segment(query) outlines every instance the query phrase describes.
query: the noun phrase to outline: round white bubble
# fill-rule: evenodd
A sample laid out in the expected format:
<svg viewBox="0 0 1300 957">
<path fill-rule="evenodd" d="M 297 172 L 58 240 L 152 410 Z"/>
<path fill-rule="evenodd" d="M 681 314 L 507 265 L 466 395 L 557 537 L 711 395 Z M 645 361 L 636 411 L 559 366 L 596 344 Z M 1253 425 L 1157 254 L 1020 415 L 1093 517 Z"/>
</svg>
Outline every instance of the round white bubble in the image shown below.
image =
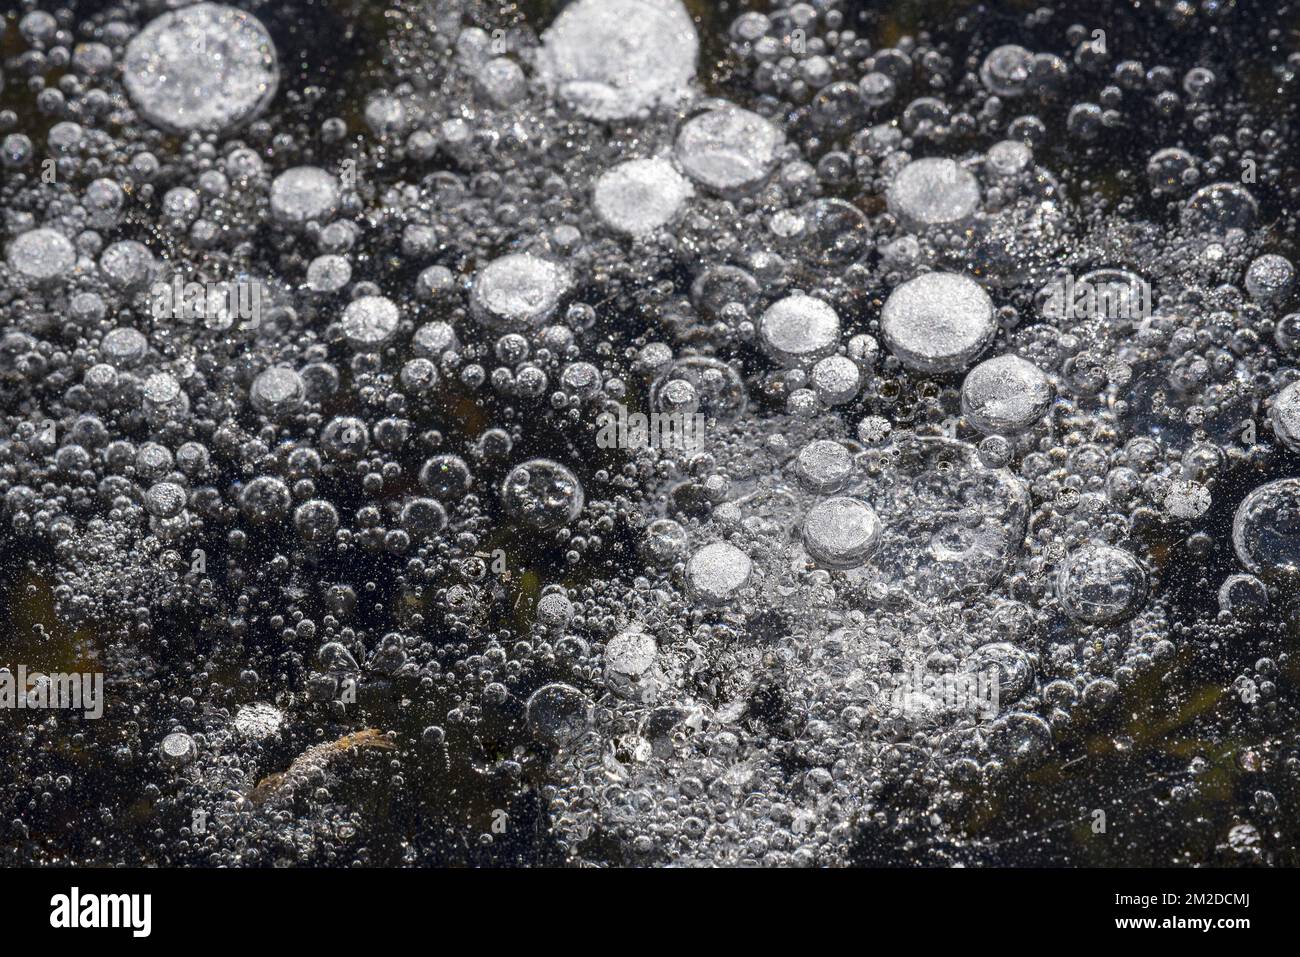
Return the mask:
<svg viewBox="0 0 1300 957">
<path fill-rule="evenodd" d="M 357 349 L 374 349 L 380 347 L 392 337 L 398 327 L 400 315 L 397 305 L 391 300 L 382 296 L 362 296 L 352 302 L 345 308 L 342 320 L 343 333 L 351 346 Z"/>
<path fill-rule="evenodd" d="M 656 643 L 652 636 L 640 630 L 630 629 L 614 636 L 607 644 L 604 656 L 604 668 L 606 680 L 612 690 L 621 696 L 635 700 L 647 701 L 654 697 L 656 686 L 653 671 L 658 651 Z"/>
<path fill-rule="evenodd" d="M 889 210 L 909 227 L 922 228 L 960 222 L 977 212 L 980 202 L 980 189 L 975 176 L 955 161 L 941 158 L 927 158 L 912 161 L 899 172 L 885 194 Z"/>
<path fill-rule="evenodd" d="M 262 740 L 276 734 L 281 728 L 285 719 L 285 714 L 273 705 L 265 702 L 255 702 L 240 707 L 232 722 L 235 732 L 243 737 L 254 740 Z"/>
<path fill-rule="evenodd" d="M 336 177 L 321 168 L 309 166 L 300 166 L 288 170 L 276 177 L 271 186 L 270 205 L 272 215 L 281 222 L 288 224 L 303 224 L 310 221 L 324 222 L 334 215 L 340 199 L 340 184 Z"/>
<path fill-rule="evenodd" d="M 829 406 L 835 406 L 849 403 L 856 397 L 862 382 L 861 370 L 855 361 L 846 356 L 840 355 L 832 355 L 817 362 L 811 372 L 811 384 L 819 400 Z"/>
<path fill-rule="evenodd" d="M 618 232 L 638 237 L 646 235 L 670 223 L 694 192 L 692 185 L 665 158 L 632 160 L 622 163 L 605 173 L 597 180 L 593 192 L 593 206 L 604 225 Z"/>
<path fill-rule="evenodd" d="M 961 389 L 962 411 L 969 423 L 983 434 L 1013 435 L 1029 429 L 1047 413 L 1053 400 L 1053 389 L 1049 377 L 1034 364 L 1014 355 L 1004 355 L 987 360 L 977 365 L 967 374 Z"/>
<path fill-rule="evenodd" d="M 279 77 L 275 46 L 262 23 L 251 14 L 223 4 L 201 3 L 157 16 L 127 44 L 123 65 L 123 84 L 137 110 L 150 124 L 176 134 L 197 130 L 222 130 L 247 122 L 264 110 L 276 93 Z"/>
<path fill-rule="evenodd" d="M 265 370 L 255 378 L 250 388 L 250 403 L 255 410 L 265 415 L 274 416 L 285 414 L 296 410 L 306 398 L 306 386 L 301 376 L 295 370 L 285 367 L 277 366 Z"/>
<path fill-rule="evenodd" d="M 160 754 L 165 763 L 172 766 L 178 766 L 187 764 L 193 761 L 197 756 L 198 751 L 197 744 L 191 736 L 182 732 L 175 732 L 165 736 L 160 745 Z"/>
<path fill-rule="evenodd" d="M 995 177 L 1008 179 L 1017 177 L 1028 171 L 1032 163 L 1033 155 L 1031 148 L 1020 140 L 1005 140 L 995 144 L 987 151 L 985 166 L 986 171 Z"/>
<path fill-rule="evenodd" d="M 725 542 L 715 542 L 699 549 L 692 556 L 686 565 L 686 578 L 689 591 L 696 600 L 712 604 L 723 603 L 748 582 L 752 572 L 752 562 L 747 554 L 735 546 Z"/>
<path fill-rule="evenodd" d="M 820 502 L 813 506 L 804 518 L 802 536 L 804 548 L 816 564 L 829 569 L 848 569 L 862 564 L 880 543 L 880 524 L 876 514 L 870 505 L 858 499 L 849 497 L 835 497 Z"/>
<path fill-rule="evenodd" d="M 776 302 L 765 311 L 760 321 L 759 331 L 764 350 L 777 362 L 787 367 L 794 367 L 823 359 L 834 352 L 839 341 L 840 323 L 835 310 L 822 300 L 804 295 L 792 295 Z"/>
<path fill-rule="evenodd" d="M 683 170 L 695 181 L 718 192 L 730 193 L 747 191 L 762 183 L 775 167 L 784 138 L 780 129 L 757 113 L 729 106 L 700 114 L 685 123 L 679 133 L 675 145 L 676 157 Z"/>
<path fill-rule="evenodd" d="M 910 370 L 931 373 L 951 372 L 965 368 L 986 348 L 996 333 L 993 304 L 987 292 L 975 281 L 964 275 L 952 273 L 928 273 L 917 277 L 895 288 L 886 301 L 881 313 L 881 334 L 887 348 Z"/>
<path fill-rule="evenodd" d="M 566 7 L 544 33 L 537 61 L 538 75 L 548 90 L 585 117 L 600 120 L 617 120 L 636 116 L 654 107 L 675 105 L 687 97 L 696 72 L 699 44 L 693 20 L 680 0 L 577 0 Z"/>
<path fill-rule="evenodd" d="M 800 484 L 811 491 L 822 493 L 834 491 L 842 487 L 852 473 L 854 465 L 852 454 L 842 443 L 827 439 L 816 439 L 803 446 L 796 457 L 794 469 Z"/>
<path fill-rule="evenodd" d="M 37 282 L 49 282 L 66 274 L 76 262 L 75 250 L 70 240 L 57 230 L 46 228 L 36 228 L 23 233 L 13 240 L 7 251 L 7 264 L 12 271 Z"/>
<path fill-rule="evenodd" d="M 1209 509 L 1212 503 L 1212 492 L 1201 482 L 1186 480 L 1172 482 L 1167 491 L 1163 502 L 1166 512 L 1176 520 L 1195 520 L 1203 516 Z"/>
<path fill-rule="evenodd" d="M 1263 302 L 1274 302 L 1288 298 L 1294 288 L 1296 271 L 1292 263 L 1284 257 L 1276 254 L 1266 254 L 1252 261 L 1246 272 L 1245 279 L 1246 289 L 1255 300 Z"/>
<path fill-rule="evenodd" d="M 489 325 L 515 329 L 526 328 L 541 324 L 552 316 L 571 283 L 571 276 L 564 267 L 528 252 L 502 256 L 482 268 L 474 278 L 471 303 L 475 316 Z"/>
</svg>

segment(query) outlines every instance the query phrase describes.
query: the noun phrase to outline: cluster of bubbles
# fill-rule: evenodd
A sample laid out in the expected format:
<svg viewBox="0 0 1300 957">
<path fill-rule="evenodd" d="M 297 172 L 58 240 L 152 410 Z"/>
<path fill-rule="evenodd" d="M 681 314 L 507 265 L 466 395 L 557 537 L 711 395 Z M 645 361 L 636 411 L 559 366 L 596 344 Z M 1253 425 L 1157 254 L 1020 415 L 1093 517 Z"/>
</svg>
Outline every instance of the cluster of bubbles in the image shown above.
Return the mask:
<svg viewBox="0 0 1300 957">
<path fill-rule="evenodd" d="M 721 27 L 718 53 L 681 0 L 574 0 L 546 23 L 498 22 L 486 4 L 402 2 L 360 106 L 290 73 L 300 6 L 123 2 L 93 17 L 29 8 L 6 20 L 4 82 L 21 90 L 23 110 L 0 110 L 4 258 L 0 274 L 0 525 L 14 589 L 35 603 L 46 585 L 65 639 L 37 643 L 33 655 L 110 672 L 104 719 L 30 718 L 18 768 L 0 790 L 10 839 L 32 858 L 80 801 L 82 858 L 226 864 L 569 860 L 598 864 L 845 864 L 902 827 L 958 830 L 957 820 L 1170 669 L 1184 650 L 1250 647 L 1226 679 L 1251 688 L 1241 720 L 1283 720 L 1278 684 L 1300 571 L 1300 338 L 1287 215 L 1269 209 L 1297 140 L 1289 112 L 1265 118 L 1223 93 L 1222 65 L 1164 66 L 1135 30 L 1096 31 L 1043 8 L 1008 29 L 1041 53 L 956 21 L 953 40 L 919 31 L 876 46 L 877 16 L 831 0 L 743 12 Z M 957 703 L 907 683 L 921 676 L 991 682 L 993 696 Z M 543 850 L 519 835 L 529 814 L 544 822 Z M 1300 58 L 1272 64 L 1293 98 Z M 206 292 L 182 315 L 174 300 L 192 285 Z M 1171 22 L 1215 15 L 1155 5 Z M 112 836 L 130 806 L 132 843 Z"/>
</svg>

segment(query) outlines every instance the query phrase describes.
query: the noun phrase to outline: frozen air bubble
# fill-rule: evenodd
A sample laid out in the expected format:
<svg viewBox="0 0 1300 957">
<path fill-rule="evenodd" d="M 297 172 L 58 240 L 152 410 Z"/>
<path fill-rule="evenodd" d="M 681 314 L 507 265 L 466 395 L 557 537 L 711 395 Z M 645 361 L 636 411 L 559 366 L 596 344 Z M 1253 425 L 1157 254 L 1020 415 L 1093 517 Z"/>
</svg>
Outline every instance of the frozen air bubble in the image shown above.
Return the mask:
<svg viewBox="0 0 1300 957">
<path fill-rule="evenodd" d="M 689 544 L 687 533 L 678 522 L 672 519 L 657 519 L 646 527 L 642 545 L 642 549 L 651 560 L 661 566 L 669 566 L 674 564 L 684 556 Z"/>
<path fill-rule="evenodd" d="M 497 57 L 486 62 L 479 70 L 475 78 L 478 91 L 493 105 L 504 108 L 521 101 L 527 94 L 527 81 L 522 68 L 514 61 L 505 57 Z"/>
<path fill-rule="evenodd" d="M 978 675 L 986 674 L 991 670 L 996 676 L 996 686 L 999 703 L 1015 702 L 1032 688 L 1035 670 L 1030 655 L 1010 642 L 992 642 L 981 646 L 963 661 L 961 670 Z"/>
<path fill-rule="evenodd" d="M 682 169 L 695 181 L 720 193 L 744 192 L 765 181 L 775 167 L 785 137 L 780 129 L 758 114 L 731 105 L 695 116 L 683 125 L 676 140 L 675 152 Z"/>
<path fill-rule="evenodd" d="M 310 499 L 303 502 L 295 509 L 293 519 L 295 529 L 302 540 L 311 543 L 322 543 L 330 541 L 338 530 L 340 522 L 337 510 L 333 504 L 321 499 Z"/>
<path fill-rule="evenodd" d="M 1219 233 L 1233 229 L 1247 230 L 1254 225 L 1258 216 L 1258 203 L 1248 191 L 1238 184 L 1221 182 L 1208 185 L 1197 191 L 1188 201 L 1182 212 L 1181 222 L 1184 226 L 1198 231 Z"/>
<path fill-rule="evenodd" d="M 734 368 L 721 360 L 705 356 L 690 356 L 673 362 L 653 383 L 650 390 L 650 400 L 653 411 L 670 413 L 686 392 L 676 383 L 684 382 L 692 386 L 692 403 L 706 417 L 728 422 L 742 415 L 748 406 L 748 397 L 744 381 Z"/>
<path fill-rule="evenodd" d="M 144 498 L 145 509 L 153 516 L 159 518 L 173 518 L 182 512 L 186 504 L 186 493 L 182 487 L 172 482 L 162 482 L 152 485 L 146 492 Z"/>
<path fill-rule="evenodd" d="M 361 296 L 347 305 L 342 318 L 342 330 L 350 346 L 359 350 L 374 351 L 388 341 L 396 331 L 400 318 L 398 307 L 393 301 L 384 296 Z"/>
<path fill-rule="evenodd" d="M 887 190 L 886 199 L 889 210 L 909 227 L 920 229 L 965 221 L 978 210 L 981 197 L 978 182 L 972 173 L 953 160 L 942 158 L 927 158 L 913 161 L 900 170 Z"/>
<path fill-rule="evenodd" d="M 711 604 L 720 604 L 725 602 L 748 582 L 752 571 L 752 562 L 748 555 L 737 547 L 726 542 L 716 542 L 699 548 L 691 557 L 686 566 L 686 581 L 690 593 L 696 600 Z"/>
<path fill-rule="evenodd" d="M 156 17 L 127 44 L 123 66 L 123 83 L 137 110 L 149 123 L 175 134 L 199 129 L 220 131 L 246 122 L 260 113 L 273 98 L 279 81 L 275 47 L 261 22 L 249 13 L 221 4 L 202 3 Z"/>
<path fill-rule="evenodd" d="M 794 467 L 796 476 L 802 485 L 810 491 L 823 494 L 839 490 L 852 474 L 854 467 L 853 455 L 842 443 L 827 439 L 818 439 L 806 444 L 798 453 Z"/>
<path fill-rule="evenodd" d="M 259 741 L 270 737 L 279 731 L 285 720 L 285 714 L 269 702 L 254 702 L 240 707 L 232 721 L 234 732 L 247 740 Z"/>
<path fill-rule="evenodd" d="M 160 372 L 149 376 L 145 379 L 140 392 L 146 414 L 155 425 L 171 419 L 181 419 L 189 412 L 189 400 L 178 379 L 170 373 Z"/>
<path fill-rule="evenodd" d="M 658 651 L 656 643 L 652 636 L 640 630 L 631 629 L 618 633 L 607 643 L 604 658 L 604 669 L 606 681 L 614 692 L 625 698 L 645 702 L 652 701 L 658 689 L 653 672 Z"/>
<path fill-rule="evenodd" d="M 181 732 L 176 732 L 165 736 L 160 745 L 160 753 L 164 763 L 172 767 L 178 767 L 191 763 L 197 756 L 198 750 L 194 739 L 188 734 Z"/>
<path fill-rule="evenodd" d="M 250 388 L 250 403 L 254 409 L 264 415 L 275 417 L 293 412 L 299 408 L 306 397 L 306 386 L 301 376 L 295 371 L 286 367 L 273 367 L 263 371 L 254 380 Z"/>
<path fill-rule="evenodd" d="M 1270 417 L 1275 435 L 1286 447 L 1296 452 L 1300 452 L 1300 382 L 1294 382 L 1283 389 L 1273 398 Z"/>
<path fill-rule="evenodd" d="M 567 467 L 548 459 L 527 460 L 516 466 L 507 476 L 502 487 L 502 499 L 507 512 L 513 517 L 539 529 L 557 528 L 575 520 L 581 512 L 585 502 L 584 490 L 578 478 Z"/>
<path fill-rule="evenodd" d="M 776 361 L 787 368 L 815 362 L 832 354 L 837 346 L 840 332 L 839 319 L 833 308 L 821 300 L 805 295 L 792 295 L 778 301 L 769 307 L 761 318 L 759 331 L 765 350 Z"/>
<path fill-rule="evenodd" d="M 430 458 L 422 465 L 418 478 L 419 484 L 441 499 L 450 499 L 459 498 L 469 491 L 473 484 L 473 475 L 464 460 L 457 455 L 444 453 Z"/>
<path fill-rule="evenodd" d="M 433 321 L 420 326 L 412 336 L 412 351 L 416 356 L 432 358 L 437 358 L 446 352 L 459 348 L 459 342 L 453 327 L 445 321 Z"/>
<path fill-rule="evenodd" d="M 415 497 L 408 500 L 403 506 L 399 516 L 399 524 L 417 542 L 432 540 L 447 527 L 448 519 L 444 506 L 437 499 L 425 497 Z"/>
<path fill-rule="evenodd" d="M 536 738 L 548 744 L 562 746 L 573 744 L 583 737 L 591 727 L 593 715 L 593 705 L 589 698 L 575 687 L 561 683 L 553 683 L 544 686 L 533 693 L 527 702 L 525 710 L 527 723 Z"/>
<path fill-rule="evenodd" d="M 352 280 L 352 266 L 346 257 L 336 254 L 326 254 L 317 257 L 309 264 L 306 276 L 307 287 L 313 292 L 324 294 L 338 292 Z"/>
<path fill-rule="evenodd" d="M 575 613 L 572 601 L 560 591 L 554 591 L 541 595 L 537 605 L 537 621 L 548 628 L 565 629 L 572 620 Z"/>
<path fill-rule="evenodd" d="M 7 252 L 7 263 L 11 270 L 31 280 L 38 282 L 50 282 L 63 277 L 75 264 L 76 256 L 73 244 L 60 232 L 47 228 L 36 228 L 23 233 L 13 240 Z"/>
<path fill-rule="evenodd" d="M 287 485 L 276 476 L 259 476 L 245 485 L 239 495 L 241 512 L 252 524 L 267 524 L 281 520 L 287 515 L 293 499 Z"/>
<path fill-rule="evenodd" d="M 1295 268 L 1289 260 L 1277 254 L 1266 254 L 1255 259 L 1248 267 L 1245 278 L 1246 289 L 1255 300 L 1262 302 L 1275 302 L 1286 299 L 1291 294 L 1295 280 Z"/>
<path fill-rule="evenodd" d="M 1032 363 L 1013 355 L 1004 355 L 987 360 L 977 365 L 967 374 L 961 389 L 962 411 L 969 423 L 981 433 L 1013 435 L 1029 429 L 1047 414 L 1053 400 L 1053 387 L 1047 375 Z"/>
<path fill-rule="evenodd" d="M 1285 478 L 1262 485 L 1250 492 L 1239 506 L 1234 516 L 1232 538 L 1235 552 L 1242 565 L 1250 572 L 1263 577 L 1278 576 L 1293 578 L 1300 573 L 1300 479 Z"/>
<path fill-rule="evenodd" d="M 983 465 L 976 449 L 966 443 L 939 437 L 926 437 L 895 443 L 895 462 L 880 478 L 851 485 L 850 493 L 870 503 L 881 522 L 881 543 L 872 563 L 888 584 L 906 587 L 909 592 L 928 597 L 948 597 L 985 591 L 1004 577 L 1021 549 L 1030 504 L 1029 495 L 1021 481 L 1005 469 L 993 469 Z"/>
<path fill-rule="evenodd" d="M 571 276 L 563 266 L 529 253 L 517 253 L 500 257 L 484 266 L 474 278 L 471 301 L 475 316 L 488 325 L 512 329 L 525 329 L 542 324 L 552 316 L 571 284 Z"/>
<path fill-rule="evenodd" d="M 979 70 L 980 80 L 991 93 L 1004 98 L 1019 97 L 1025 93 L 1030 80 L 1032 55 L 1026 48 L 1016 45 L 1003 45 L 994 49 L 985 58 Z"/>
<path fill-rule="evenodd" d="M 1188 182 L 1187 177 L 1196 171 L 1197 163 L 1194 157 L 1186 151 L 1177 147 L 1168 147 L 1155 152 L 1147 161 L 1146 168 L 1147 178 L 1154 190 L 1164 193 L 1177 193 L 1182 191 Z"/>
<path fill-rule="evenodd" d="M 1113 546 L 1101 544 L 1085 544 L 1067 555 L 1056 577 L 1056 595 L 1067 615 L 1074 620 L 1097 624 L 1110 624 L 1130 618 L 1140 610 L 1146 600 L 1148 587 L 1146 572 L 1131 553 Z"/>
<path fill-rule="evenodd" d="M 643 236 L 671 222 L 694 192 L 690 182 L 680 175 L 667 159 L 657 158 L 632 160 L 620 164 L 602 175 L 596 182 L 593 193 L 593 205 L 598 216 L 611 229 L 633 236 Z"/>
<path fill-rule="evenodd" d="M 780 212 L 770 220 L 770 229 L 785 241 L 786 246 L 802 261 L 826 271 L 833 272 L 844 269 L 862 260 L 872 249 L 871 231 L 867 219 L 858 208 L 842 199 L 816 199 L 792 211 Z"/>
<path fill-rule="evenodd" d="M 277 221 L 291 225 L 301 225 L 311 221 L 322 223 L 333 216 L 340 200 L 340 184 L 336 177 L 324 170 L 314 166 L 299 166 L 287 170 L 276 177 L 272 183 L 270 193 L 270 206 L 272 214 Z"/>
<path fill-rule="evenodd" d="M 835 497 L 819 502 L 808 511 L 803 521 L 802 539 L 805 550 L 815 563 L 829 569 L 848 569 L 862 564 L 878 546 L 880 538 L 880 523 L 873 509 L 863 501 L 848 497 Z"/>
<path fill-rule="evenodd" d="M 100 269 L 111 286 L 119 290 L 129 292 L 138 291 L 148 285 L 157 267 L 157 262 L 152 252 L 141 243 L 131 240 L 122 240 L 109 245 L 101 255 L 99 264 Z"/>
<path fill-rule="evenodd" d="M 995 177 L 1005 180 L 1015 179 L 1030 170 L 1033 159 L 1033 152 L 1028 145 L 1018 140 L 1003 140 L 988 149 L 985 167 L 988 172 Z"/>
<path fill-rule="evenodd" d="M 1224 580 L 1218 591 L 1218 600 L 1220 609 L 1239 617 L 1253 617 L 1263 614 L 1267 609 L 1270 603 L 1266 586 L 1256 576 L 1244 574 L 1233 574 Z"/>
<path fill-rule="evenodd" d="M 817 362 L 811 372 L 811 384 L 819 400 L 827 406 L 837 406 L 851 402 L 857 395 L 861 385 L 861 371 L 856 362 L 846 356 L 832 355 Z"/>
<path fill-rule="evenodd" d="M 1181 480 L 1171 483 L 1165 496 L 1163 504 L 1167 513 L 1174 519 L 1188 521 L 1199 519 L 1208 511 L 1212 503 L 1212 495 L 1209 489 L 1199 481 Z"/>
<path fill-rule="evenodd" d="M 881 312 L 881 334 L 887 348 L 906 366 L 915 371 L 931 373 L 950 372 L 963 369 L 985 349 L 996 333 L 993 304 L 988 294 L 977 282 L 961 274 L 949 273 L 926 273 L 893 289 Z"/>
<path fill-rule="evenodd" d="M 630 118 L 659 105 L 672 107 L 686 98 L 697 67 L 698 39 L 692 18 L 679 0 L 579 0 L 566 6 L 544 34 L 537 60 L 538 76 L 550 91 L 585 117 L 604 121 Z"/>
</svg>

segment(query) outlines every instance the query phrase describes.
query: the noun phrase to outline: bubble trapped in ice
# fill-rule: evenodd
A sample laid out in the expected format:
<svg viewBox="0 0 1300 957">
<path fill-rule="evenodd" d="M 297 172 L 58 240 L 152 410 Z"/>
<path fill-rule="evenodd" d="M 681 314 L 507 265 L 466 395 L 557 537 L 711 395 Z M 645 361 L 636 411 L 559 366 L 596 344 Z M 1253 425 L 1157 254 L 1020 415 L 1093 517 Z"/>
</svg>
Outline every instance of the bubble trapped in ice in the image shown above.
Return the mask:
<svg viewBox="0 0 1300 957">
<path fill-rule="evenodd" d="M 221 866 L 1052 864 L 1090 862 L 1295 863 L 1294 769 L 1284 745 L 1298 724 L 1288 640 L 1296 609 L 1300 346 L 1294 262 L 1297 109 L 1286 16 L 1219 4 L 1054 4 L 1018 17 L 829 0 L 738 9 L 676 0 L 584 0 L 503 7 L 466 0 L 394 0 L 389 9 L 259 1 L 26 9 L 6 20 L 0 124 L 0 574 L 15 653 L 104 671 L 104 716 L 16 712 L 0 723 L 2 862 Z M 1106 838 L 1076 824 L 1083 792 L 1126 809 Z"/>
<path fill-rule="evenodd" d="M 968 373 L 962 385 L 962 410 L 971 424 L 981 432 L 1013 434 L 1026 430 L 1046 414 L 1053 398 L 1052 384 L 1045 374 L 1033 364 L 1015 356 L 1001 356 L 981 362 Z"/>
<path fill-rule="evenodd" d="M 275 94 L 280 77 L 275 47 L 259 19 L 234 7 L 212 3 L 201 3 L 159 15 L 128 43 L 125 53 L 123 82 L 135 105 L 149 122 L 174 133 L 200 129 L 222 129 L 248 121 L 263 110 Z"/>
<path fill-rule="evenodd" d="M 580 0 L 567 6 L 543 36 L 538 66 L 542 79 L 559 98 L 584 115 L 601 120 L 627 119 L 656 106 L 672 105 L 687 96 L 697 67 L 698 41 L 690 16 L 679 0 Z"/>
</svg>

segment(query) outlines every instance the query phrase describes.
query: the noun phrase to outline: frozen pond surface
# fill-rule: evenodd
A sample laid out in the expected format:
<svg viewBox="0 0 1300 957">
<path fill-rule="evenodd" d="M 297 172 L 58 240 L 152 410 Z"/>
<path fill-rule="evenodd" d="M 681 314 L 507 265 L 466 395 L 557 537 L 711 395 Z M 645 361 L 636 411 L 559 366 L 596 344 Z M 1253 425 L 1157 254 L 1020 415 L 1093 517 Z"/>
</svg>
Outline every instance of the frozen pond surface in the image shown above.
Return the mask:
<svg viewBox="0 0 1300 957">
<path fill-rule="evenodd" d="M 0 19 L 0 607 L 0 863 L 229 865 L 1300 864 L 1300 727 L 1294 657 L 1300 583 L 1300 323 L 1295 286 L 1300 54 L 1290 13 L 1241 14 L 1231 5 L 1068 5 L 990 15 L 939 3 L 865 12 L 838 0 L 757 8 L 665 0 L 576 0 L 508 13 L 476 0 L 127 4 L 16 11 Z"/>
</svg>

